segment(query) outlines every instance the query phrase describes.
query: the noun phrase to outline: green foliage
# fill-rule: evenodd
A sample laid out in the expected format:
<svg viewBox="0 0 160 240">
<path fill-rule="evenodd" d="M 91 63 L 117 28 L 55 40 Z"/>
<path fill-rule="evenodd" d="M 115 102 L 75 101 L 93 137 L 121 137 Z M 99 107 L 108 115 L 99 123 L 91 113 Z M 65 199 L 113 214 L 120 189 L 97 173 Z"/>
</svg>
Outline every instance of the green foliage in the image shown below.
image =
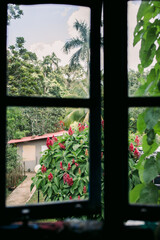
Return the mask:
<svg viewBox="0 0 160 240">
<path fill-rule="evenodd" d="M 137 129 L 139 133 L 142 137 L 142 146 L 143 152 L 139 159 L 133 163 L 132 168 L 137 171 L 138 175 L 139 182 L 131 186 L 129 194 L 129 199 L 131 203 L 154 204 L 158 204 L 160 199 L 159 198 L 160 195 L 157 186 L 155 186 L 153 182 L 156 177 L 160 174 L 160 153 L 155 154 L 156 150 L 160 144 L 159 138 L 160 132 L 160 108 L 156 107 L 152 107 L 144 109 L 139 114 L 137 120 Z M 144 69 L 148 67 L 152 64 L 152 66 L 149 72 L 147 72 L 146 77 L 141 83 L 141 84 L 135 93 L 135 96 L 160 96 L 160 61 L 159 57 L 160 49 L 160 41 L 159 37 L 160 29 L 160 21 L 158 15 L 160 12 L 160 3 L 156 1 L 142 1 L 137 14 L 137 24 L 134 31 L 134 38 L 133 47 L 141 40 L 141 47 L 139 53 L 140 60 L 141 62 L 138 66 L 140 77 L 142 76 Z M 129 150 L 129 156 L 131 154 Z"/>
<path fill-rule="evenodd" d="M 44 151 L 43 155 L 40 160 L 41 167 L 38 171 L 36 175 L 33 179 L 33 184 L 31 185 L 31 189 L 35 184 L 37 189 L 41 190 L 46 201 L 69 200 L 72 196 L 72 199 L 78 199 L 78 195 L 82 199 L 88 198 L 89 194 L 89 171 L 88 140 L 88 126 L 82 131 L 76 130 L 70 136 L 68 133 L 58 138 L 59 139 L 52 144 L 54 145 L 49 145 L 47 150 Z M 48 177 L 50 173 L 54 176 L 51 180 Z M 59 145 L 63 143 L 64 149 Z M 45 166 L 46 168 L 44 171 L 42 170 Z M 66 178 L 70 179 L 70 183 Z M 85 193 L 85 188 L 87 189 Z"/>
<path fill-rule="evenodd" d="M 133 46 L 135 46 L 140 40 L 141 42 L 141 47 L 139 53 L 140 60 L 141 62 L 138 67 L 140 73 L 142 74 L 144 69 L 150 66 L 153 62 L 155 59 L 155 63 L 148 74 L 146 81 L 142 83 L 140 87 L 138 89 L 135 94 L 137 96 L 147 96 L 145 95 L 154 96 L 159 96 L 160 94 L 160 89 L 159 85 L 160 77 L 160 60 L 159 56 L 160 48 L 160 40 L 159 36 L 160 32 L 160 18 L 159 20 L 158 15 L 160 12 L 160 8 L 156 1 L 142 1 L 137 14 L 137 24 L 134 31 L 134 39 Z"/>
<path fill-rule="evenodd" d="M 9 26 L 11 19 L 17 19 L 21 17 L 22 14 L 23 16 L 23 12 L 20 8 L 19 5 L 9 4 L 8 5 L 8 16 L 7 23 Z"/>
</svg>

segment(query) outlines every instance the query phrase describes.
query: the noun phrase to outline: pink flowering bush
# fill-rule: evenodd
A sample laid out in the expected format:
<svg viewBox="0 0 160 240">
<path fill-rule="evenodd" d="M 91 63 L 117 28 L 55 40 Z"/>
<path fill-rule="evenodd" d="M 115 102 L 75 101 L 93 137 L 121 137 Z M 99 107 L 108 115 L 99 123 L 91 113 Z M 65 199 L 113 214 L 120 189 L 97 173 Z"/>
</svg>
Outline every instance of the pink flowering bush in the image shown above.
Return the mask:
<svg viewBox="0 0 160 240">
<path fill-rule="evenodd" d="M 43 194 L 45 201 L 54 201 L 75 199 L 76 200 L 87 199 L 89 196 L 89 145 L 88 126 L 80 123 L 75 131 L 70 127 L 67 134 L 66 132 L 63 136 L 47 138 L 46 145 L 48 149 L 44 151 L 40 161 L 41 168 L 39 169 L 34 178 L 32 178 L 33 182 L 31 185 L 31 190 L 36 184 L 36 188 L 40 190 Z"/>
</svg>

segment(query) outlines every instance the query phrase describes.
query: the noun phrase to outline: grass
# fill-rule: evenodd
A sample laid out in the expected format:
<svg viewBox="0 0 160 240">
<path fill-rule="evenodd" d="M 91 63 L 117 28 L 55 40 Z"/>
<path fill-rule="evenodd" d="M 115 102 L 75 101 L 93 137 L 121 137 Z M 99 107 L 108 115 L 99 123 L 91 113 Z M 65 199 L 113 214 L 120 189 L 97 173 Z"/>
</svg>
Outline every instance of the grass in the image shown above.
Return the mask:
<svg viewBox="0 0 160 240">
<path fill-rule="evenodd" d="M 27 204 L 37 204 L 38 202 L 38 190 L 36 190 L 29 201 L 28 200 Z M 39 203 L 43 203 L 44 202 L 44 198 L 42 193 L 43 192 L 39 191 Z"/>
</svg>

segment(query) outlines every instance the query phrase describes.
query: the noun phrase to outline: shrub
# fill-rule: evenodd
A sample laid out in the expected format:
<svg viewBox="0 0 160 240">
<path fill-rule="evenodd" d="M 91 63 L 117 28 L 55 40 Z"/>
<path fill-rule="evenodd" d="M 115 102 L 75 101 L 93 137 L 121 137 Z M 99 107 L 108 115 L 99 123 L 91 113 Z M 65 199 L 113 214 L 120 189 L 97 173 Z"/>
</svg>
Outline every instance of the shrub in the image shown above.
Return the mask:
<svg viewBox="0 0 160 240">
<path fill-rule="evenodd" d="M 88 126 L 86 125 L 79 124 L 77 129 L 73 131 L 71 127 L 69 128 L 68 132 L 57 138 L 53 136 L 52 139 L 48 138 L 46 144 L 48 149 L 44 151 L 40 161 L 41 166 L 37 172 L 37 174 L 32 178 L 33 182 L 31 185 L 31 190 L 36 184 L 36 188 L 40 190 L 45 198 L 45 201 L 53 201 L 75 199 L 85 199 L 89 197 L 89 147 Z"/>
</svg>

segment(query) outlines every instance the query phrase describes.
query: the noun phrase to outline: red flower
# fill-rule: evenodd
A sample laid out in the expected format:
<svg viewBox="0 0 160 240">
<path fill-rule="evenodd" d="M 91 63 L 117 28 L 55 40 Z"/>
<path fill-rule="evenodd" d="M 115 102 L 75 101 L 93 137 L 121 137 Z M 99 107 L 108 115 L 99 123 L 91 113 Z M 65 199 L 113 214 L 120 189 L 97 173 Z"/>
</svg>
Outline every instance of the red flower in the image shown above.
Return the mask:
<svg viewBox="0 0 160 240">
<path fill-rule="evenodd" d="M 83 189 L 83 190 L 84 195 L 87 191 L 86 186 L 84 186 Z"/>
<path fill-rule="evenodd" d="M 65 149 L 65 147 L 62 143 L 58 143 L 60 147 L 60 148 Z"/>
<path fill-rule="evenodd" d="M 73 181 L 72 178 L 70 178 L 69 174 L 65 173 L 63 175 L 63 180 L 65 185 L 66 181 L 68 185 L 71 186 L 73 185 Z"/>
<path fill-rule="evenodd" d="M 51 181 L 53 178 L 53 174 L 51 172 L 48 176 L 48 180 Z"/>
<path fill-rule="evenodd" d="M 132 153 L 133 152 L 134 148 L 133 144 L 131 143 L 129 147 L 129 149 Z"/>
<path fill-rule="evenodd" d="M 60 169 L 63 170 L 64 170 L 62 163 L 62 160 L 60 163 Z"/>
<path fill-rule="evenodd" d="M 72 130 L 71 125 L 68 131 L 68 134 L 71 135 L 73 135 L 74 131 Z"/>
<path fill-rule="evenodd" d="M 78 200 L 80 200 L 80 195 L 78 195 Z"/>
<path fill-rule="evenodd" d="M 46 172 L 46 167 L 43 165 L 42 164 L 41 172 L 44 173 Z"/>
<path fill-rule="evenodd" d="M 102 120 L 101 123 L 103 130 L 104 128 L 104 120 Z"/>
<path fill-rule="evenodd" d="M 140 154 L 138 150 L 136 149 L 138 148 L 135 148 L 134 155 L 135 158 L 139 158 Z"/>
<path fill-rule="evenodd" d="M 79 123 L 78 125 L 79 131 L 80 132 L 84 130 L 85 128 L 85 126 Z"/>
<path fill-rule="evenodd" d="M 140 141 L 138 136 L 137 135 L 134 141 L 136 144 L 136 146 L 139 146 L 139 141 Z"/>
<path fill-rule="evenodd" d="M 51 145 L 52 146 L 53 145 L 53 141 L 48 137 L 46 143 L 46 144 L 48 148 L 49 150 Z"/>
<path fill-rule="evenodd" d="M 68 167 L 67 170 L 70 170 L 71 169 L 71 165 L 72 164 L 68 163 Z"/>
<path fill-rule="evenodd" d="M 70 196 L 69 199 L 72 200 L 72 196 Z"/>
<path fill-rule="evenodd" d="M 52 138 L 53 142 L 53 143 L 59 140 L 56 138 L 58 137 L 54 137 L 54 134 Z"/>
<path fill-rule="evenodd" d="M 76 167 L 78 167 L 80 165 L 77 163 L 75 163 Z"/>
<path fill-rule="evenodd" d="M 72 161 L 73 165 L 75 162 L 75 160 L 73 158 Z"/>
<path fill-rule="evenodd" d="M 103 158 L 103 152 L 101 152 L 101 158 Z"/>
</svg>

